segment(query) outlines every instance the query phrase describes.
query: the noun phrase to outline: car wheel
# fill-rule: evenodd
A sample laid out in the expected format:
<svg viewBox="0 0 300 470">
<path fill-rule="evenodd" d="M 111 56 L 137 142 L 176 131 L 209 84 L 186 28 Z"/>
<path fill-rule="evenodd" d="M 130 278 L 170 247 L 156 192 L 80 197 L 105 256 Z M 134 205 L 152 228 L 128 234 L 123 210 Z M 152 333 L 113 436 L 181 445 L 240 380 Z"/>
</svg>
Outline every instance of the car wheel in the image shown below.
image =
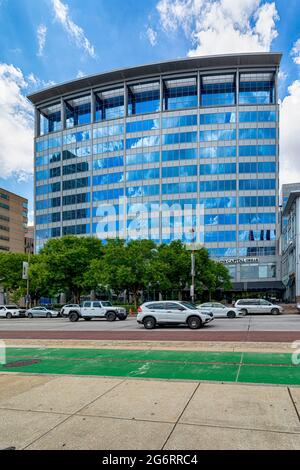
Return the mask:
<svg viewBox="0 0 300 470">
<path fill-rule="evenodd" d="M 156 321 L 155 318 L 151 317 L 146 317 L 143 321 L 144 328 L 147 329 L 154 329 L 156 325 Z"/>
<path fill-rule="evenodd" d="M 279 309 L 275 308 L 271 310 L 271 314 L 274 315 L 279 315 L 280 313 Z"/>
<path fill-rule="evenodd" d="M 33 318 L 33 314 L 31 313 L 29 313 L 28 316 L 28 318 Z"/>
<path fill-rule="evenodd" d="M 85 322 L 86 321 L 90 321 L 92 319 L 88 317 L 84 317 Z"/>
<path fill-rule="evenodd" d="M 245 309 L 241 309 L 240 311 L 243 316 L 246 316 L 248 313 L 249 312 Z"/>
<path fill-rule="evenodd" d="M 77 312 L 71 312 L 69 315 L 69 320 L 72 322 L 77 322 L 79 320 L 79 316 Z"/>
<path fill-rule="evenodd" d="M 231 319 L 236 318 L 236 316 L 235 312 L 231 311 L 227 313 L 227 317 Z"/>
<path fill-rule="evenodd" d="M 6 314 L 6 318 L 8 319 L 12 319 L 12 315 L 10 312 Z"/>
<path fill-rule="evenodd" d="M 191 316 L 193 317 L 188 318 L 187 323 L 189 328 L 192 329 L 198 329 L 202 326 L 202 322 L 200 318 L 196 316 Z"/>
<path fill-rule="evenodd" d="M 116 312 L 108 312 L 106 315 L 106 320 L 110 322 L 114 322 L 115 321 L 117 317 L 115 313 Z"/>
<path fill-rule="evenodd" d="M 47 313 L 46 316 L 46 318 L 52 318 L 52 317 L 51 313 Z"/>
</svg>

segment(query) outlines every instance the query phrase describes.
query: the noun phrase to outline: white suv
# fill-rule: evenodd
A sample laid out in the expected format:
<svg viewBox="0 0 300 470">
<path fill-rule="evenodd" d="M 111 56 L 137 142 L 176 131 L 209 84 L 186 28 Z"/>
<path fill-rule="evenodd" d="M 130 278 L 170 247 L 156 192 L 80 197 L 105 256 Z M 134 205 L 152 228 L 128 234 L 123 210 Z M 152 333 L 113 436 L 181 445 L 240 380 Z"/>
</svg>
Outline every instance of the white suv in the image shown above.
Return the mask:
<svg viewBox="0 0 300 470">
<path fill-rule="evenodd" d="M 172 325 L 187 324 L 190 329 L 198 329 L 210 322 L 214 319 L 213 313 L 208 309 L 198 309 L 193 305 L 187 302 L 171 301 L 160 301 L 158 302 L 149 302 L 145 303 L 140 307 L 138 309 L 137 322 L 144 325 L 145 329 L 154 329 L 158 325 L 167 324 Z"/>
<path fill-rule="evenodd" d="M 267 314 L 278 315 L 282 313 L 284 309 L 280 306 L 274 304 L 263 299 L 240 299 L 235 302 L 235 308 L 238 308 L 242 313 L 247 314 Z"/>
<path fill-rule="evenodd" d="M 25 317 L 25 309 L 21 309 L 21 308 L 15 305 L 11 305 L 3 306 L 5 305 L 0 305 L 0 317 L 4 317 L 8 319 L 10 319 L 16 317 Z"/>
</svg>

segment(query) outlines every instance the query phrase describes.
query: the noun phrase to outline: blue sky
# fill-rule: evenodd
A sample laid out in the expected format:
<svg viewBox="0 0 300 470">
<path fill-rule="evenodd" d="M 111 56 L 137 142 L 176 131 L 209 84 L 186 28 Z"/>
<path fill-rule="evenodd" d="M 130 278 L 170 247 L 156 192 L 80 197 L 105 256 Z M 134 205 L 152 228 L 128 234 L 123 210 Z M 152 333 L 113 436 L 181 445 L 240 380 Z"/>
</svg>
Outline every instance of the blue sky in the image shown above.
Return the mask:
<svg viewBox="0 0 300 470">
<path fill-rule="evenodd" d="M 300 163 L 295 161 L 300 143 L 300 114 L 300 40 L 300 0 L 75 0 L 0 0 L 0 141 L 0 186 L 28 197 L 32 211 L 33 185 L 32 173 L 33 169 L 32 120 L 31 108 L 24 98 L 28 92 L 44 87 L 53 82 L 57 83 L 72 79 L 80 75 L 88 75 L 112 69 L 194 55 L 270 50 L 284 52 L 280 85 L 280 94 L 282 102 L 282 182 L 300 181 Z M 18 118 L 16 133 L 12 133 L 16 112 Z"/>
</svg>

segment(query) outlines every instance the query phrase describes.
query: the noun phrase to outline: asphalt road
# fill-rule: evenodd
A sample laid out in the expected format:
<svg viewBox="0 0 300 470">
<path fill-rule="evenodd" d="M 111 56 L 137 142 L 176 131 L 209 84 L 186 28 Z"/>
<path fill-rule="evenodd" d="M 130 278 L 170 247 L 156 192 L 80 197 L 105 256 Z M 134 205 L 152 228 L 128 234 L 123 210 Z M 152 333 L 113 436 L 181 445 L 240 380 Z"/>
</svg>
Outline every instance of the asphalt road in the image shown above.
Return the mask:
<svg viewBox="0 0 300 470">
<path fill-rule="evenodd" d="M 76 323 L 71 323 L 68 319 L 60 318 L 55 318 L 49 319 L 43 318 L 27 319 L 29 318 L 19 319 L 17 318 L 9 320 L 0 318 L 0 338 L 2 332 L 14 331 L 19 332 L 49 331 L 64 332 L 118 332 L 133 331 L 137 333 L 141 332 L 145 332 L 150 334 L 156 331 L 191 332 L 186 326 L 160 327 L 152 331 L 145 331 L 144 327 L 138 324 L 135 318 L 130 317 L 125 321 L 116 321 L 112 323 L 102 320 L 93 320 L 89 322 L 82 320 Z M 258 332 L 262 331 L 267 332 L 300 332 L 300 314 L 296 315 L 284 315 L 275 317 L 266 315 L 255 315 L 237 318 L 238 319 L 216 319 L 199 331 L 222 332 Z"/>
</svg>

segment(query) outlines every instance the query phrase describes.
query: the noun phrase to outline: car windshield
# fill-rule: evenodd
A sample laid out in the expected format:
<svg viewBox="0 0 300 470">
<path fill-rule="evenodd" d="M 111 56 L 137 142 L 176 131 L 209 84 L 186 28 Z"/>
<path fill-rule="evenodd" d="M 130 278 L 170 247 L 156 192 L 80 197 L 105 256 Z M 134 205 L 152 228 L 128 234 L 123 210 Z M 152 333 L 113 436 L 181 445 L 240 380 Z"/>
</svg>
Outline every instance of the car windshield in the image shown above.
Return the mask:
<svg viewBox="0 0 300 470">
<path fill-rule="evenodd" d="M 112 306 L 111 302 L 107 301 L 102 302 L 104 301 L 101 302 L 103 307 L 108 307 Z"/>
<path fill-rule="evenodd" d="M 180 302 L 180 304 L 189 309 L 193 310 L 197 310 L 196 306 L 190 303 L 186 302 Z"/>
</svg>

